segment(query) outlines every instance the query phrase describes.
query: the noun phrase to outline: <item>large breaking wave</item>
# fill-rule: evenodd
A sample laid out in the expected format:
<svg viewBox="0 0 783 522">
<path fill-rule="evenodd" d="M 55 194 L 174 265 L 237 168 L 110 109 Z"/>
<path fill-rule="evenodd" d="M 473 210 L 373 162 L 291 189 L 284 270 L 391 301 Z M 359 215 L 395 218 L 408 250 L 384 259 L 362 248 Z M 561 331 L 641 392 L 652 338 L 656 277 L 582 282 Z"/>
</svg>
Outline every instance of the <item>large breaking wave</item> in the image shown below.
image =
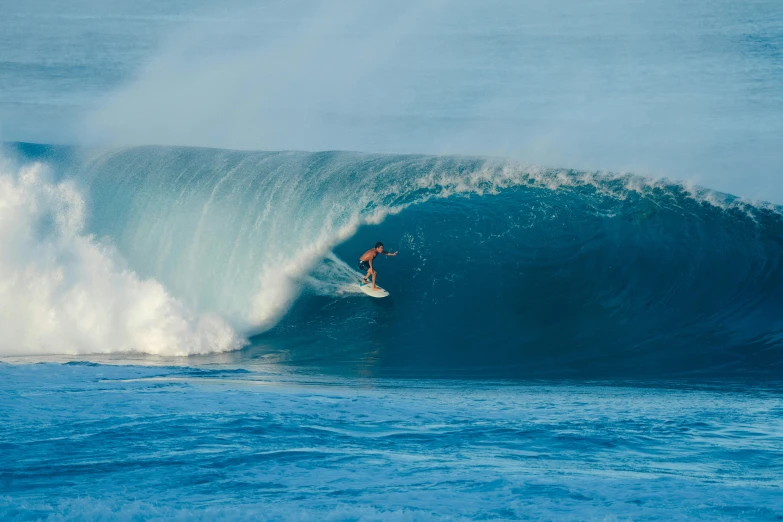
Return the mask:
<svg viewBox="0 0 783 522">
<path fill-rule="evenodd" d="M 56 266 L 90 264 L 73 251 L 75 243 L 104 257 L 111 282 L 81 290 L 83 302 L 116 310 L 139 309 L 153 317 L 177 318 L 176 342 L 149 344 L 143 339 L 116 344 L 121 350 L 181 354 L 231 349 L 240 346 L 228 326 L 246 336 L 262 333 L 264 342 L 305 345 L 314 359 L 331 360 L 346 352 L 380 365 L 416 367 L 502 367 L 517 372 L 575 371 L 587 368 L 624 372 L 631 368 L 645 373 L 737 369 L 774 370 L 783 360 L 782 298 L 783 220 L 779 207 L 752 203 L 697 187 L 624 175 L 543 169 L 495 159 L 347 153 L 251 152 L 169 147 L 148 147 L 103 151 L 14 144 L 11 153 L 21 163 L 36 161 L 50 164 L 56 178 L 39 185 L 50 191 L 67 190 L 73 200 L 86 202 L 83 223 L 60 233 L 61 252 L 33 257 L 52 259 Z M 401 254 L 380 262 L 380 281 L 393 295 L 382 302 L 362 298 L 355 293 L 353 267 L 359 254 L 379 239 Z M 73 326 L 78 332 L 104 331 L 107 337 L 94 342 L 72 341 L 70 352 L 112 351 L 112 336 L 127 338 L 98 315 L 90 322 Z M 67 345 L 26 337 L 2 348 L 2 353 L 53 352 Z M 4 175 L 3 200 L 25 190 L 23 176 Z M 19 280 L 19 265 L 4 262 L 3 285 Z M 26 292 L 19 284 L 3 296 L 7 308 Z M 13 216 L 3 225 L 3 240 L 18 235 Z M 148 304 L 148 291 L 167 304 L 165 312 Z M 49 299 L 47 305 L 57 315 L 61 309 Z M 56 195 L 42 205 L 56 205 Z M 33 235 L 25 241 L 41 244 Z"/>
</svg>

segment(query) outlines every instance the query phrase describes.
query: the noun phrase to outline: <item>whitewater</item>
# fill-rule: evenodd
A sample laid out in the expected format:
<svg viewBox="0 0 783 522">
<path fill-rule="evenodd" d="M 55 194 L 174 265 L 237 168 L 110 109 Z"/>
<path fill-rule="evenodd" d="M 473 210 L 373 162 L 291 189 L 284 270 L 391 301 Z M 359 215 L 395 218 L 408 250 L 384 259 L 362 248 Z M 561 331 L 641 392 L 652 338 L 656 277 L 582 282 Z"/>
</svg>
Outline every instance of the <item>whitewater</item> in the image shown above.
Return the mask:
<svg viewBox="0 0 783 522">
<path fill-rule="evenodd" d="M 0 519 L 19 520 L 779 520 L 783 517 L 783 386 L 783 192 L 779 181 L 783 159 L 783 11 L 778 1 L 536 2 L 276 2 L 110 2 L 0 3 Z M 369 299 L 358 289 L 357 257 L 380 240 L 399 255 L 376 262 L 386 299 Z"/>
</svg>

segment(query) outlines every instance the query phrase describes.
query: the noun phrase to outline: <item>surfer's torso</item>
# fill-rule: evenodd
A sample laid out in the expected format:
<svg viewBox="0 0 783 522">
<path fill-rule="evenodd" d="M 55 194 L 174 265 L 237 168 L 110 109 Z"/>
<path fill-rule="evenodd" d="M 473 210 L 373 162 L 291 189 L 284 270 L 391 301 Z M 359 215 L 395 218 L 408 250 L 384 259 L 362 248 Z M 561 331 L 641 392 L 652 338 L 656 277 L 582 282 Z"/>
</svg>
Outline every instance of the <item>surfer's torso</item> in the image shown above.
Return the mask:
<svg viewBox="0 0 783 522">
<path fill-rule="evenodd" d="M 372 260 L 376 257 L 377 257 L 379 253 L 378 253 L 377 249 L 373 248 L 364 253 L 360 258 L 359 261 L 368 261 Z"/>
</svg>

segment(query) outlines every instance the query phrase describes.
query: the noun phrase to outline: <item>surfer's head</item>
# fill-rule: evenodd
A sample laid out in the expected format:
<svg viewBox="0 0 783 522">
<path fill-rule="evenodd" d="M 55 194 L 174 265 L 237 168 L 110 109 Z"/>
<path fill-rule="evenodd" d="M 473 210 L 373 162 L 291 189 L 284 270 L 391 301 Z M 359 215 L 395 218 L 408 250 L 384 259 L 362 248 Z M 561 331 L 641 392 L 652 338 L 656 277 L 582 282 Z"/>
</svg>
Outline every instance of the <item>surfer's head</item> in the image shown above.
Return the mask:
<svg viewBox="0 0 783 522">
<path fill-rule="evenodd" d="M 381 252 L 383 252 L 384 246 L 382 242 L 377 242 L 375 245 L 375 250 L 380 253 Z"/>
</svg>

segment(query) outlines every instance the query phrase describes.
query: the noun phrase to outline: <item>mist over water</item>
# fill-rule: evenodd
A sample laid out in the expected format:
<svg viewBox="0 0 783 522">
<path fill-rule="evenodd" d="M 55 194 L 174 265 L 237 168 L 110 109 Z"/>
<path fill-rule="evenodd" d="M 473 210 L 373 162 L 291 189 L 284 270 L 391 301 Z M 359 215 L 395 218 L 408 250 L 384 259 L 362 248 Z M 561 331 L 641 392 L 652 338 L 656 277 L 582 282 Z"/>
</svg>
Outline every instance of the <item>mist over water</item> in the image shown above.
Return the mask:
<svg viewBox="0 0 783 522">
<path fill-rule="evenodd" d="M 312 1 L 220 4 L 192 3 L 93 4 L 85 1 L 66 11 L 52 3 L 42 24 L 24 5 L 10 7 L 2 30 L 6 43 L 29 42 L 4 56 L 3 78 L 13 79 L 0 99 L 5 140 L 187 145 L 264 150 L 345 150 L 500 155 L 549 166 L 625 171 L 686 180 L 741 196 L 781 202 L 780 175 L 783 135 L 782 5 L 774 0 L 745 3 L 723 1 L 673 2 L 509 2 L 496 0 L 488 2 L 396 2 L 392 4 Z M 39 77 L 57 67 L 61 78 L 55 91 Z M 45 117 L 39 122 L 14 117 L 31 108 Z M 93 42 L 64 27 L 90 26 Z"/>
</svg>

